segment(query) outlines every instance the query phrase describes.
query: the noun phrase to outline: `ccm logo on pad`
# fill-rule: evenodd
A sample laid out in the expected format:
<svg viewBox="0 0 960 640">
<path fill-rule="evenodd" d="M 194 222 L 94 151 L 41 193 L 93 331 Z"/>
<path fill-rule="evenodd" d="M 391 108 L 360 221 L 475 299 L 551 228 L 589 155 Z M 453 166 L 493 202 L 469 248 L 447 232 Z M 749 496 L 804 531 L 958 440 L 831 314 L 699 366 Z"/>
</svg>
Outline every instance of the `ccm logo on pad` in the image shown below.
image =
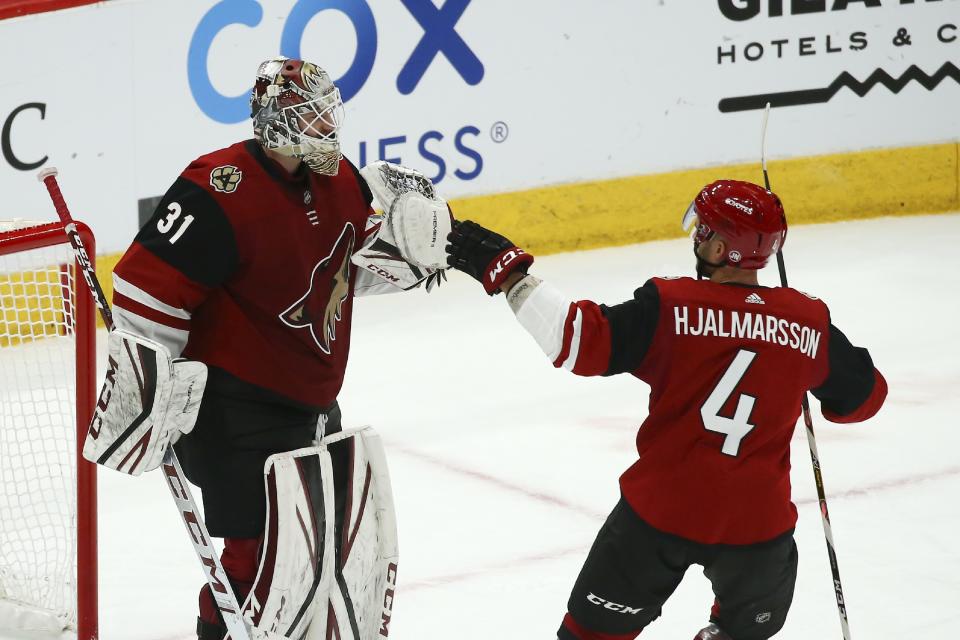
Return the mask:
<svg viewBox="0 0 960 640">
<path fill-rule="evenodd" d="M 383 609 L 381 615 L 381 623 L 379 631 L 379 635 L 386 638 L 389 632 L 389 625 L 392 615 L 392 608 L 396 581 L 397 563 L 390 563 L 387 568 L 386 579 L 386 588 L 383 603 Z"/>
</svg>

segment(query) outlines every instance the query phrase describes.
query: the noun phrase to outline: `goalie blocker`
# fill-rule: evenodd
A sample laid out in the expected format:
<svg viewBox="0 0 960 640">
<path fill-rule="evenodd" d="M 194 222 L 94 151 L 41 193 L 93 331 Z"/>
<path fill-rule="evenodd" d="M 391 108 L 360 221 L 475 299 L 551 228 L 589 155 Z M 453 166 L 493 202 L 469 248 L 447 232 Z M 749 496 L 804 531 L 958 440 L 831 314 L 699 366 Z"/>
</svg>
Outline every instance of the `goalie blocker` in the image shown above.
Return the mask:
<svg viewBox="0 0 960 640">
<path fill-rule="evenodd" d="M 194 427 L 207 379 L 207 367 L 199 362 L 172 359 L 169 351 L 164 345 L 122 330 L 113 330 L 108 337 L 108 368 L 83 448 L 83 456 L 88 460 L 125 473 L 136 476 L 159 467 L 167 446 L 176 442 L 182 434 L 189 433 Z"/>
</svg>

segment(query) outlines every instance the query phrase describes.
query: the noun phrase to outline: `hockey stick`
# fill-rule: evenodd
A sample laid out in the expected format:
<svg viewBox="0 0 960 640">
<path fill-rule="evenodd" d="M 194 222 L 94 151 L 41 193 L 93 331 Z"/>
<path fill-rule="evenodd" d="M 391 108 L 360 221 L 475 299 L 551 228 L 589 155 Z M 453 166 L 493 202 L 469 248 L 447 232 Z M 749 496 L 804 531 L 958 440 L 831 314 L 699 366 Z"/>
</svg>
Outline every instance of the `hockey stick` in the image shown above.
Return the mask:
<svg viewBox="0 0 960 640">
<path fill-rule="evenodd" d="M 249 640 L 250 636 L 241 618 L 239 605 L 192 494 L 172 445 L 166 448 L 161 466 L 170 491 L 195 550 L 201 562 L 204 573 L 232 640 Z M 52 167 L 41 170 L 37 177 L 46 187 L 72 247 L 78 264 L 108 331 L 112 331 L 115 327 L 111 310 L 57 182 L 58 169 Z"/>
<path fill-rule="evenodd" d="M 811 413 L 808 399 L 808 395 L 805 391 L 801 400 L 802 411 L 817 491 L 821 516 L 834 585 L 835 594 L 844 640 L 851 640 L 844 597 L 841 583 L 837 558 L 827 503 Z M 767 103 L 764 113 L 762 126 L 761 161 L 765 187 L 770 192 L 770 186 L 766 161 L 766 132 L 771 103 Z M 777 251 L 777 263 L 782 288 L 788 286 L 784 260 L 781 245 Z"/>
</svg>

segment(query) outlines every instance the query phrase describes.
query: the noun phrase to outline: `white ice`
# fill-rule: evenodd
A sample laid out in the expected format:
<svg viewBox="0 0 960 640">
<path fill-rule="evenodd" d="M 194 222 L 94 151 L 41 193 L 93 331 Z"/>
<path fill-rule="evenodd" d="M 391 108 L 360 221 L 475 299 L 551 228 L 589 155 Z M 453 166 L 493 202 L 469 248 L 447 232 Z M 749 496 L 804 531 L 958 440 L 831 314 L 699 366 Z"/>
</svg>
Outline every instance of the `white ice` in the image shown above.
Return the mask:
<svg viewBox="0 0 960 640">
<path fill-rule="evenodd" d="M 384 437 L 392 475 L 400 529 L 401 564 L 391 635 L 392 640 L 554 639 L 571 586 L 596 532 L 618 496 L 617 476 L 633 461 L 635 432 L 646 413 L 647 386 L 629 376 L 587 379 L 554 369 L 516 321 L 502 298 L 488 298 L 477 283 L 456 272 L 439 290 L 356 301 L 351 360 L 341 400 L 346 427 L 373 424 Z M 957 256 L 960 214 L 799 227 L 790 231 L 785 253 L 791 285 L 827 300 L 835 323 L 858 345 L 868 347 L 891 387 L 887 404 L 875 419 L 860 425 L 836 425 L 824 421 L 814 400 L 814 419 L 853 638 L 943 640 L 960 628 L 960 366 L 956 326 L 960 310 Z M 192 637 L 197 593 L 203 577 L 160 476 L 135 478 L 100 471 L 101 636 L 106 640 L 185 640 Z M 693 270 L 689 241 L 678 240 L 539 258 L 533 271 L 575 297 L 613 303 L 624 300 L 651 275 L 687 275 Z M 841 636 L 803 425 L 794 437 L 792 481 L 800 515 L 796 535 L 800 551 L 799 577 L 793 606 L 780 640 L 821 640 Z M 640 636 L 645 640 L 686 640 L 706 623 L 713 593 L 697 567 L 693 567 L 658 619 Z M 763 284 L 777 284 L 775 266 L 760 273 Z"/>
</svg>

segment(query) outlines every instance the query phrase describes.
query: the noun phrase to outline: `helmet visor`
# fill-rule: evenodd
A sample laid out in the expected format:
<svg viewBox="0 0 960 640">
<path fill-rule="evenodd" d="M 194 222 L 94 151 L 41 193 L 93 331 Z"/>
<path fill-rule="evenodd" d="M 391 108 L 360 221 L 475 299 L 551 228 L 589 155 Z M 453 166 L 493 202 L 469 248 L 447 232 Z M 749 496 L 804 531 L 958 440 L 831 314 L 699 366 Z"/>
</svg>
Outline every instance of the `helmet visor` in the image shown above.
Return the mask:
<svg viewBox="0 0 960 640">
<path fill-rule="evenodd" d="M 681 223 L 682 229 L 687 232 L 697 245 L 711 237 L 712 231 L 705 223 L 701 222 L 699 213 L 697 209 L 695 201 L 688 206 L 683 216 Z"/>
</svg>

